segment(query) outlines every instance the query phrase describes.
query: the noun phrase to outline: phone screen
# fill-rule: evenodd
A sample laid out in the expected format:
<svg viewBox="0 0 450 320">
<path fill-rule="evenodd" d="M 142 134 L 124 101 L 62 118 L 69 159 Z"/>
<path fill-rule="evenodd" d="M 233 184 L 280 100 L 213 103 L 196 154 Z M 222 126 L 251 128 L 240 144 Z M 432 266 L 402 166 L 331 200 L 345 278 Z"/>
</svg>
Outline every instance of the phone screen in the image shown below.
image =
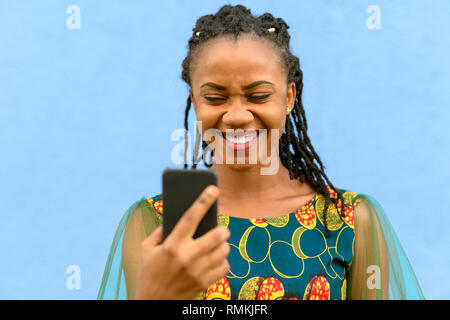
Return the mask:
<svg viewBox="0 0 450 320">
<path fill-rule="evenodd" d="M 208 185 L 218 185 L 218 180 L 216 172 L 212 170 L 180 169 L 168 169 L 164 170 L 162 178 L 163 216 L 163 240 L 168 236 L 184 213 L 193 203 Z M 193 237 L 198 238 L 213 228 L 217 226 L 217 201 L 215 201 L 201 221 Z"/>
</svg>

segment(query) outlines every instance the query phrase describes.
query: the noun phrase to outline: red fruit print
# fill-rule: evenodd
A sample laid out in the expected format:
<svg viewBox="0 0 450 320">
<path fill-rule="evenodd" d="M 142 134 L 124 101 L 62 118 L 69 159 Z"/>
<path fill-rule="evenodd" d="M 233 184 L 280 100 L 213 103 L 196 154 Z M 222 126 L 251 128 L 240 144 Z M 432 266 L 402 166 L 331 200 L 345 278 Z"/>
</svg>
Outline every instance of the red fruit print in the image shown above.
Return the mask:
<svg viewBox="0 0 450 320">
<path fill-rule="evenodd" d="M 252 224 L 256 225 L 255 226 L 263 228 L 267 226 L 268 225 L 266 221 L 266 219 L 262 218 L 251 218 L 250 220 Z"/>
<path fill-rule="evenodd" d="M 160 214 L 162 215 L 163 213 L 163 205 L 162 200 L 157 200 L 159 201 L 153 201 L 153 206 L 156 211 Z"/>
<path fill-rule="evenodd" d="M 204 296 L 204 300 L 230 300 L 231 294 L 231 290 L 229 282 L 227 278 L 222 278 L 208 287 L 205 292 Z"/>
<path fill-rule="evenodd" d="M 268 277 L 270 278 L 265 278 L 259 286 L 256 299 L 259 300 L 276 300 L 280 299 L 284 297 L 284 289 L 281 281 L 273 277 Z"/>
<path fill-rule="evenodd" d="M 313 202 L 312 200 L 305 205 L 300 209 L 295 212 L 295 216 L 300 224 L 304 227 L 311 230 L 315 228 L 317 219 L 316 218 L 316 213 L 315 209 L 313 205 L 312 206 Z"/>
<path fill-rule="evenodd" d="M 327 279 L 323 276 L 314 276 L 309 282 L 304 295 L 304 300 L 330 300 L 330 285 Z"/>
</svg>

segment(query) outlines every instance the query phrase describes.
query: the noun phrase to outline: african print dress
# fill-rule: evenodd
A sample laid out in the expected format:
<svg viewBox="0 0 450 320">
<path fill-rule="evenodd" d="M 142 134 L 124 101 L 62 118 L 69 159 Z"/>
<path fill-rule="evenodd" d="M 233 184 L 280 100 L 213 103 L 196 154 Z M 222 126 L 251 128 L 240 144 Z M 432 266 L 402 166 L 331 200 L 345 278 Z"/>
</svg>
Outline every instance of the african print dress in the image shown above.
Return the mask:
<svg viewBox="0 0 450 320">
<path fill-rule="evenodd" d="M 245 219 L 218 214 L 218 224 L 228 227 L 231 232 L 228 242 L 231 249 L 228 259 L 231 269 L 228 275 L 214 283 L 195 298 L 205 300 L 218 299 L 231 300 L 235 299 L 254 300 L 314 300 L 373 299 L 423 299 L 423 295 L 414 273 L 404 252 L 380 205 L 369 195 L 358 194 L 344 189 L 336 189 L 344 198 L 344 216 L 340 215 L 332 203 L 330 203 L 327 218 L 327 226 L 330 233 L 326 238 L 322 213 L 325 199 L 321 194 L 317 194 L 305 204 L 293 212 L 276 217 L 263 219 Z M 123 230 L 128 216 L 139 206 L 148 208 L 143 219 L 147 235 L 163 221 L 163 196 L 159 194 L 136 202 L 125 214 L 117 231 L 108 260 L 99 294 L 97 299 L 126 299 L 126 289 L 121 262 L 120 251 Z M 355 234 L 354 217 L 358 210 L 361 200 L 367 204 L 365 208 L 373 226 L 364 232 L 365 236 L 359 239 L 361 250 L 372 253 L 360 259 L 355 267 L 353 283 L 365 284 L 348 290 L 349 276 L 355 254 Z M 329 187 L 331 198 L 337 198 L 336 192 Z M 339 200 L 338 207 L 340 213 L 342 204 Z"/>
</svg>

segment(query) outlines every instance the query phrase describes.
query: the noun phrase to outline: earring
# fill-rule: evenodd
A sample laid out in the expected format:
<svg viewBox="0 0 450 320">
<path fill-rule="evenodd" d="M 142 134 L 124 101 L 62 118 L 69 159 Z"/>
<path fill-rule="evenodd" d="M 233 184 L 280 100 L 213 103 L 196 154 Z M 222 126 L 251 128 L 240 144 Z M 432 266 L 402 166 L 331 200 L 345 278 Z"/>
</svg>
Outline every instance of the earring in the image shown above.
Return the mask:
<svg viewBox="0 0 450 320">
<path fill-rule="evenodd" d="M 286 109 L 287 113 L 288 114 L 289 114 L 291 110 L 290 109 L 288 105 Z"/>
</svg>

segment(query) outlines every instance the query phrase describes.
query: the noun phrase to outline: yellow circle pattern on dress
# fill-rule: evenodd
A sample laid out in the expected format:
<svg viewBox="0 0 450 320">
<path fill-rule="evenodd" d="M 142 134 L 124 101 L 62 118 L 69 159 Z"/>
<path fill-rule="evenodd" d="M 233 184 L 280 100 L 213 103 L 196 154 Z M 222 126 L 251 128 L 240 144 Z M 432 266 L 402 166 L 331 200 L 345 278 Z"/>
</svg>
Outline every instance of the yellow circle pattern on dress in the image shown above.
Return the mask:
<svg viewBox="0 0 450 320">
<path fill-rule="evenodd" d="M 294 231 L 292 237 L 292 247 L 295 254 L 300 258 L 304 259 L 317 257 L 323 254 L 327 249 L 327 243 L 324 235 L 317 229 L 309 230 L 301 226 Z M 309 255 L 305 254 L 304 250 L 301 249 L 301 236 L 306 232 L 315 233 L 316 246 L 319 248 L 319 252 L 317 252 L 313 255 Z M 321 251 L 321 246 L 323 248 Z"/>
<path fill-rule="evenodd" d="M 256 276 L 258 277 L 253 277 L 247 280 L 242 286 L 239 293 L 238 299 L 241 300 L 255 300 L 256 298 L 260 283 L 263 281 L 263 277 Z"/>
<path fill-rule="evenodd" d="M 330 231 L 338 230 L 343 224 L 344 223 L 342 219 L 340 218 L 339 213 L 338 213 L 334 204 L 330 202 L 328 206 L 327 215 L 326 220 L 327 218 L 327 226 Z M 325 197 L 321 196 L 317 198 L 316 204 L 316 208 L 317 216 L 320 222 L 324 225 L 323 216 L 324 207 L 325 203 Z"/>
<path fill-rule="evenodd" d="M 244 259 L 241 254 L 240 256 L 239 254 L 239 258 L 246 262 L 247 266 L 247 270 L 246 270 L 245 274 L 237 274 L 233 273 L 233 269 L 232 269 L 227 277 L 231 279 L 232 278 L 242 279 L 246 278 L 249 274 L 251 269 L 251 265 L 249 261 Z M 239 247 L 232 243 L 229 243 L 231 250 L 238 250 L 239 252 Z"/>
<path fill-rule="evenodd" d="M 341 286 L 341 298 L 342 300 L 346 300 L 346 293 L 347 285 L 347 281 L 348 280 L 344 279 Z"/>
<path fill-rule="evenodd" d="M 265 219 L 267 223 L 268 224 L 274 227 L 281 228 L 285 226 L 289 223 L 289 215 L 281 215 L 283 216 L 269 218 Z"/>
<path fill-rule="evenodd" d="M 225 215 L 219 213 L 218 216 L 218 225 L 228 227 L 229 221 L 229 217 Z"/>
<path fill-rule="evenodd" d="M 346 224 L 350 226 L 350 228 L 354 229 L 354 210 L 356 206 L 361 200 L 360 198 L 356 199 L 356 201 L 353 200 L 357 197 L 357 194 L 353 192 L 347 191 L 343 194 L 343 196 L 345 203 L 345 215 L 343 219 Z"/>
<path fill-rule="evenodd" d="M 266 259 L 269 253 L 270 246 L 271 242 L 270 233 L 264 228 L 265 232 L 266 231 L 268 236 L 267 251 L 263 259 L 258 261 L 256 261 L 252 259 L 248 256 L 247 249 L 247 242 L 250 235 L 252 231 L 256 226 L 251 226 L 243 234 L 239 243 L 239 251 L 242 257 L 246 260 L 253 263 L 260 263 Z"/>
<path fill-rule="evenodd" d="M 299 273 L 292 275 L 291 275 L 283 273 L 275 266 L 271 257 L 271 251 L 272 247 L 276 244 L 281 244 L 285 245 L 289 247 L 293 250 L 292 245 L 286 242 L 279 240 L 275 240 L 277 241 L 272 242 L 269 249 L 269 258 L 270 264 L 273 270 L 276 274 L 285 279 L 289 279 L 296 278 L 300 277 L 303 274 L 304 270 L 304 262 L 302 258 L 298 261 L 303 265 L 299 266 L 300 271 L 298 270 L 295 270 Z"/>
<path fill-rule="evenodd" d="M 300 240 L 302 233 L 306 231 L 307 229 L 304 227 L 298 227 L 294 232 L 292 236 L 291 244 L 294 252 L 299 258 L 304 259 L 308 258 L 308 256 L 302 252 L 300 245 Z"/>
</svg>

